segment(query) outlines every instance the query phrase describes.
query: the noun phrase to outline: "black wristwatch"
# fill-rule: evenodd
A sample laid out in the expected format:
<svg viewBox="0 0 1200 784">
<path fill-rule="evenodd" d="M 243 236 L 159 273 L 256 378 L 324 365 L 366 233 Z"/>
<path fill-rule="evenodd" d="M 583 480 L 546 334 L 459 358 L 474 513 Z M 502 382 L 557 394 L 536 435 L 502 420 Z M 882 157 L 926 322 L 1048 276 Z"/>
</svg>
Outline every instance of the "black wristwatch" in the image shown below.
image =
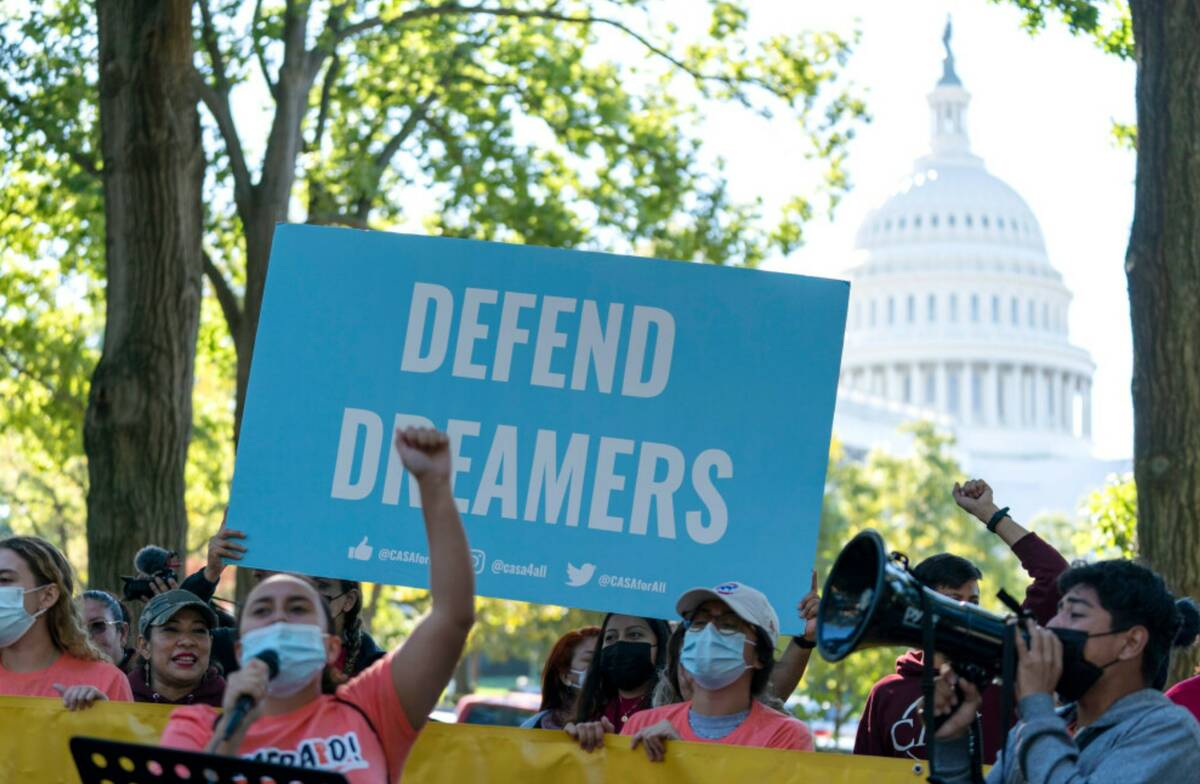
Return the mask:
<svg viewBox="0 0 1200 784">
<path fill-rule="evenodd" d="M 794 636 L 792 639 L 792 643 L 803 650 L 813 650 L 817 645 L 815 641 L 810 641 L 802 636 Z"/>
<path fill-rule="evenodd" d="M 1009 514 L 1009 507 L 1004 507 L 999 509 L 994 513 L 986 524 L 986 527 L 989 532 L 995 533 L 996 526 Z"/>
</svg>

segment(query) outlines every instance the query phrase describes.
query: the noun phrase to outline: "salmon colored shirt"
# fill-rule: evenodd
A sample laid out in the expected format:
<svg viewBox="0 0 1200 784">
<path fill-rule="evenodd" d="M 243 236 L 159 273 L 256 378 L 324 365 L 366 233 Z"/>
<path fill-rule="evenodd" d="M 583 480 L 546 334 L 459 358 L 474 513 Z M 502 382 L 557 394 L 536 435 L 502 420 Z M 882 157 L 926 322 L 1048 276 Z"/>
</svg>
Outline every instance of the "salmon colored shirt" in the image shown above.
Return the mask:
<svg viewBox="0 0 1200 784">
<path fill-rule="evenodd" d="M 55 688 L 55 684 L 67 687 L 78 685 L 91 685 L 103 692 L 110 701 L 133 701 L 132 693 L 126 675 L 108 661 L 87 661 L 63 652 L 49 667 L 36 671 L 19 673 L 8 671 L 0 664 L 0 695 L 62 698 L 61 693 Z"/>
<path fill-rule="evenodd" d="M 392 652 L 337 689 L 337 695 L 324 695 L 287 714 L 260 717 L 250 725 L 238 752 L 241 757 L 267 763 L 321 769 L 341 773 L 353 784 L 389 784 L 397 779 L 417 735 L 408 720 L 391 681 Z M 211 740 L 219 711 L 207 705 L 192 705 L 173 711 L 161 739 L 161 746 L 202 752 Z"/>
<path fill-rule="evenodd" d="M 719 739 L 708 739 L 697 736 L 691 729 L 688 714 L 692 705 L 691 701 L 664 706 L 635 713 L 626 721 L 621 735 L 634 735 L 640 730 L 665 720 L 670 722 L 682 740 L 686 741 L 755 747 L 809 751 L 814 749 L 813 738 L 808 728 L 803 722 L 765 707 L 758 700 L 752 700 L 749 714 L 743 722 L 727 736 Z"/>
</svg>

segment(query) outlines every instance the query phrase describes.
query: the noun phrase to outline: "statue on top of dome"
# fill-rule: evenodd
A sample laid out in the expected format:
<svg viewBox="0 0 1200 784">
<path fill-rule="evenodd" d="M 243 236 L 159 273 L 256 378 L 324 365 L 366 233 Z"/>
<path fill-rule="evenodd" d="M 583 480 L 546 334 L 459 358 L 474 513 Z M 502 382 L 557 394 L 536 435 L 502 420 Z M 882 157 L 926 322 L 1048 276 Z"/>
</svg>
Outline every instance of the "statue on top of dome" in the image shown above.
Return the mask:
<svg viewBox="0 0 1200 784">
<path fill-rule="evenodd" d="M 943 75 L 938 85 L 961 85 L 961 82 L 954 69 L 954 58 L 951 47 L 952 25 L 952 20 L 948 13 L 946 23 L 943 34 L 942 39 L 946 54 L 943 64 Z"/>
</svg>

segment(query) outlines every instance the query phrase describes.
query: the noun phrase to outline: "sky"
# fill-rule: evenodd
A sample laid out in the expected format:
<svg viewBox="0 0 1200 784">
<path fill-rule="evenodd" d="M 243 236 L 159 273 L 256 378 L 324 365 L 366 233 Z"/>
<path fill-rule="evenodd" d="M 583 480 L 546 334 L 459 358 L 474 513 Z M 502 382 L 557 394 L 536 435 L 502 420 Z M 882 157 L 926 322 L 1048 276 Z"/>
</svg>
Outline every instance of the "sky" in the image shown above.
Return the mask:
<svg viewBox="0 0 1200 784">
<path fill-rule="evenodd" d="M 1126 458 L 1132 454 L 1131 337 L 1123 262 L 1133 207 L 1134 153 L 1113 143 L 1111 123 L 1134 121 L 1135 66 L 1099 51 L 1089 40 L 1073 38 L 1058 24 L 1031 38 L 1020 26 L 1016 9 L 979 0 L 948 1 L 840 0 L 836 2 L 751 0 L 753 30 L 787 32 L 808 29 L 860 30 L 862 36 L 845 73 L 864 92 L 872 122 L 861 129 L 850 149 L 848 165 L 854 188 L 830 219 L 815 220 L 806 228 L 807 245 L 787 258 L 772 259 L 764 268 L 794 273 L 836 275 L 854 261 L 854 234 L 867 213 L 887 199 L 929 144 L 928 93 L 941 75 L 943 25 L 951 13 L 956 70 L 973 99 L 967 116 L 972 150 L 983 158 L 988 169 L 1019 191 L 1040 221 L 1050 259 L 1074 295 L 1069 322 L 1071 340 L 1089 351 L 1096 364 L 1093 393 L 1095 454 L 1103 458 Z M 814 175 L 803 162 L 792 125 L 748 118 L 744 112 L 729 111 L 710 114 L 704 138 L 728 160 L 728 172 L 736 194 L 762 194 L 768 206 L 780 204 Z"/>
</svg>

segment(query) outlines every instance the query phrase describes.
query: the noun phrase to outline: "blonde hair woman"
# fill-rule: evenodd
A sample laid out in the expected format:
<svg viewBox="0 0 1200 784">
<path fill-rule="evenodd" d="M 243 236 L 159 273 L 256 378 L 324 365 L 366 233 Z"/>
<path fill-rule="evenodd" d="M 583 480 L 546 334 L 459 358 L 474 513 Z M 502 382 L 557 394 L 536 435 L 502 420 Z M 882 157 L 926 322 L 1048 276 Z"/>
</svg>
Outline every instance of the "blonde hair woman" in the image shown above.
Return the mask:
<svg viewBox="0 0 1200 784">
<path fill-rule="evenodd" d="M 0 695 L 19 696 L 61 696 L 68 709 L 79 710 L 104 699 L 132 701 L 128 680 L 90 640 L 84 629 L 77 605 L 73 602 L 74 580 L 69 563 L 55 546 L 37 537 L 15 536 L 0 540 Z"/>
</svg>

